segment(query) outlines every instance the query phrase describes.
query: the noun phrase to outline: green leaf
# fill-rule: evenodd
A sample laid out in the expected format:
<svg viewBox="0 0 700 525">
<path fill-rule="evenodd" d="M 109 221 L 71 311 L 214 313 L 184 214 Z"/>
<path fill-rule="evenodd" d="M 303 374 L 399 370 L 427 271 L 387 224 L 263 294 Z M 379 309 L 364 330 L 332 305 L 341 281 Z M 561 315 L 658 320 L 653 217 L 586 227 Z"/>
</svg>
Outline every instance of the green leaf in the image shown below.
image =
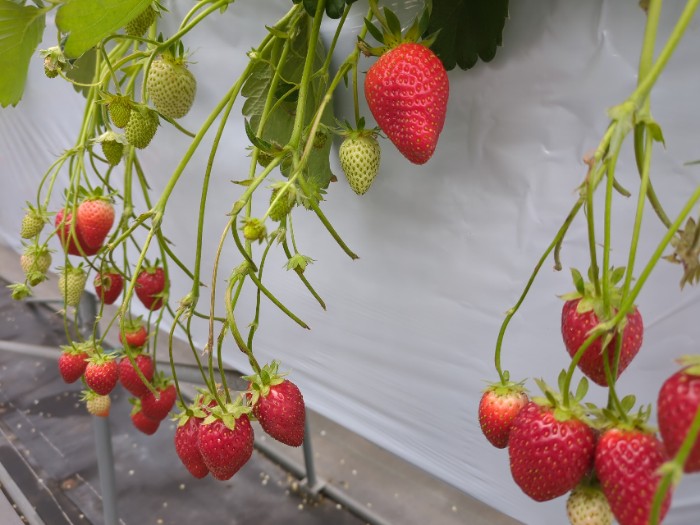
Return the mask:
<svg viewBox="0 0 700 525">
<path fill-rule="evenodd" d="M 45 25 L 45 10 L 30 6 L 23 6 L 9 0 L 0 0 L 0 106 L 16 105 L 21 99 L 23 94 L 30 60 L 37 46 L 41 42 Z"/>
<path fill-rule="evenodd" d="M 291 136 L 297 109 L 298 88 L 290 94 L 288 90 L 299 87 L 302 76 L 310 27 L 310 19 L 306 17 L 299 22 L 298 30 L 292 37 L 290 50 L 284 63 L 277 64 L 271 55 L 271 51 L 263 54 L 244 84 L 241 93 L 246 99 L 242 109 L 243 115 L 249 119 L 250 129 L 254 131 L 258 138 L 271 144 L 287 145 Z M 333 141 L 327 140 L 321 148 L 312 148 L 307 165 L 307 180 L 320 189 L 326 189 L 333 175 L 331 171 L 329 157 Z M 325 93 L 326 87 L 326 78 L 316 74 L 312 79 L 307 99 L 304 127 L 308 128 Z M 276 63 L 281 77 L 278 86 L 283 85 L 284 89 L 276 89 L 274 96 L 274 109 L 267 117 L 261 133 L 257 133 L 275 70 Z M 332 103 L 328 103 L 320 122 L 328 128 L 335 127 Z M 323 44 L 319 42 L 315 51 L 314 67 L 318 68 L 323 64 L 326 54 Z M 281 172 L 287 175 L 290 166 L 283 163 Z"/>
<path fill-rule="evenodd" d="M 345 7 L 345 0 L 327 0 L 326 5 L 326 13 L 330 19 L 337 19 L 341 17 Z"/>
<path fill-rule="evenodd" d="M 502 34 L 508 14 L 508 0 L 432 0 L 432 11 L 426 34 L 431 34 L 440 31 L 431 49 L 436 53 L 448 70 L 453 69 L 456 65 L 463 69 L 468 69 L 474 66 L 479 59 L 488 62 L 494 58 L 498 47 L 502 45 Z"/>
<path fill-rule="evenodd" d="M 59 9 L 56 16 L 56 24 L 61 32 L 68 35 L 63 52 L 68 57 L 76 58 L 97 44 L 105 37 L 117 31 L 143 11 L 147 6 L 151 4 L 153 0 L 102 0 L 98 2 L 91 0 L 67 0 Z"/>
<path fill-rule="evenodd" d="M 92 83 L 95 75 L 96 59 L 97 54 L 95 48 L 92 48 L 73 63 L 72 67 L 66 68 L 65 73 L 68 78 L 81 84 L 88 84 Z M 73 89 L 86 96 L 90 88 L 86 86 L 81 86 L 73 84 Z"/>
</svg>

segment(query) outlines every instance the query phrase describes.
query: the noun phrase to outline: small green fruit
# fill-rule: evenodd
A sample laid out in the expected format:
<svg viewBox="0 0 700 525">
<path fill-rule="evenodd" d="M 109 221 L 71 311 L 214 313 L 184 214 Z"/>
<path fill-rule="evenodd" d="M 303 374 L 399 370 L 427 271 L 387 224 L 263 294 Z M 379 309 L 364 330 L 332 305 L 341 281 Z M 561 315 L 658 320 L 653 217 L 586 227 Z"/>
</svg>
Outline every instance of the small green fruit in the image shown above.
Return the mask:
<svg viewBox="0 0 700 525">
<path fill-rule="evenodd" d="M 87 275 L 82 266 L 74 267 L 70 265 L 62 269 L 58 283 L 59 290 L 67 306 L 78 306 L 87 281 Z"/>
<path fill-rule="evenodd" d="M 158 113 L 148 108 L 139 108 L 133 110 L 130 118 L 125 130 L 125 135 L 127 142 L 137 148 L 142 149 L 148 146 L 155 134 L 159 123 Z"/>
<path fill-rule="evenodd" d="M 125 128 L 129 122 L 132 110 L 132 104 L 129 97 L 114 95 L 110 100 L 108 104 L 109 116 L 115 126 L 119 128 Z"/>
<path fill-rule="evenodd" d="M 156 19 L 158 12 L 150 5 L 124 26 L 125 35 L 139 37 L 143 36 Z"/>
<path fill-rule="evenodd" d="M 20 264 L 30 285 L 35 286 L 47 279 L 47 272 L 51 265 L 52 259 L 50 251 L 46 245 L 31 244 L 25 247 L 24 251 L 20 258 Z"/>
<path fill-rule="evenodd" d="M 381 149 L 374 134 L 358 132 L 349 134 L 340 146 L 339 153 L 340 164 L 352 189 L 359 195 L 365 194 L 373 182 L 379 170 L 381 154 Z"/>
<path fill-rule="evenodd" d="M 261 242 L 265 238 L 266 234 L 266 229 L 264 224 L 259 219 L 255 218 L 248 218 L 245 222 L 242 228 L 243 234 L 245 238 L 250 241 L 257 241 Z"/>
</svg>

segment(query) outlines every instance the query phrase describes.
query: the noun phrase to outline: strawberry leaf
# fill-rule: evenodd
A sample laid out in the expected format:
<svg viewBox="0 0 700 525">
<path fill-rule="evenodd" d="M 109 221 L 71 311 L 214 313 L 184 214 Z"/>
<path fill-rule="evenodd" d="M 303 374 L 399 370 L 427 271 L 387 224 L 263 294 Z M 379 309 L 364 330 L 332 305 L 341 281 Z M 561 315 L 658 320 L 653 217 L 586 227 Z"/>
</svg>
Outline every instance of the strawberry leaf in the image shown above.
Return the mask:
<svg viewBox="0 0 700 525">
<path fill-rule="evenodd" d="M 439 32 L 431 48 L 442 61 L 446 69 L 451 70 L 457 65 L 462 69 L 472 68 L 480 59 L 487 63 L 494 58 L 498 47 L 502 44 L 502 33 L 508 13 L 508 0 L 492 0 L 487 2 L 480 0 L 432 0 L 432 10 L 426 34 Z"/>
<path fill-rule="evenodd" d="M 94 46 L 105 37 L 121 28 L 138 15 L 151 4 L 153 0 L 103 0 L 99 2 L 92 0 L 69 0 L 61 5 L 56 15 L 56 23 L 60 31 L 67 36 L 63 52 L 68 58 L 77 58 Z"/>
<path fill-rule="evenodd" d="M 36 48 L 41 41 L 45 26 L 45 10 L 32 6 L 24 6 L 9 0 L 0 0 L 0 106 L 16 105 L 20 100 L 23 94 L 30 60 Z"/>
<path fill-rule="evenodd" d="M 626 395 L 620 402 L 620 404 L 625 413 L 629 413 L 632 408 L 633 408 L 636 401 L 636 397 L 633 395 Z"/>
</svg>

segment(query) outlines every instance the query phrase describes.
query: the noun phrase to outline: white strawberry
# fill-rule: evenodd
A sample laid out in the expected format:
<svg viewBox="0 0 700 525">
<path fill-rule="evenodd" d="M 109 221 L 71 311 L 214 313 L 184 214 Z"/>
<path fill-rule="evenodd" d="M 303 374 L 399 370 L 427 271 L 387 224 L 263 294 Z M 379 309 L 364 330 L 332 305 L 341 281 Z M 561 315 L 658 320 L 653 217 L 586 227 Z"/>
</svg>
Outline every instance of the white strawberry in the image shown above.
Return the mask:
<svg viewBox="0 0 700 525">
<path fill-rule="evenodd" d="M 339 158 L 341 166 L 352 189 L 359 195 L 366 193 L 379 171 L 381 155 L 381 150 L 376 138 L 376 132 L 372 130 L 364 130 L 361 125 L 359 130 L 349 130 L 344 133 L 346 137 L 340 147 L 339 152 Z"/>
</svg>

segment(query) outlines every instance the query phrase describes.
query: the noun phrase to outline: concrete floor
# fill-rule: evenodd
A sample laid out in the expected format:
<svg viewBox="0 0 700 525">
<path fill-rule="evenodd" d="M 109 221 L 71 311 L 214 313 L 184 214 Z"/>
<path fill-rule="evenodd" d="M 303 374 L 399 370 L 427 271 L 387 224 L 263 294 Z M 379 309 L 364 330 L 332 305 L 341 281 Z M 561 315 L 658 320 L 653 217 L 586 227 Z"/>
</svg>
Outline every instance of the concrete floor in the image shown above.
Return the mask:
<svg viewBox="0 0 700 525">
<path fill-rule="evenodd" d="M 260 452 L 231 480 L 223 483 L 210 478 L 195 480 L 183 469 L 172 447 L 173 424 L 165 423 L 154 436 L 145 436 L 132 428 L 125 394 L 115 394 L 109 422 L 112 430 L 120 522 L 124 524 L 179 524 L 204 520 L 208 523 L 278 525 L 351 525 L 365 523 L 329 497 L 309 498 L 300 487 L 299 480 Z M 53 358 L 36 358 L 0 351 L 0 461 L 47 524 L 103 523 L 102 508 L 91 421 L 78 400 L 80 387 L 62 383 Z M 424 524 L 514 525 L 520 523 L 428 474 L 313 411 L 309 415 L 317 476 L 330 487 L 329 494 L 340 491 L 384 523 L 400 525 Z M 65 340 L 61 318 L 44 306 L 13 302 L 4 287 L 0 295 L 0 339 L 56 347 Z M 11 282 L 23 278 L 16 253 L 0 246 L 0 276 Z M 303 465 L 302 451 L 280 445 L 256 432 L 265 445 L 293 464 Z M 56 298 L 55 279 L 35 289 L 38 299 Z M 10 525 L 2 513 L 12 502 L 12 497 L 0 495 L 0 523 Z M 186 362 L 187 351 L 180 354 Z"/>
</svg>

